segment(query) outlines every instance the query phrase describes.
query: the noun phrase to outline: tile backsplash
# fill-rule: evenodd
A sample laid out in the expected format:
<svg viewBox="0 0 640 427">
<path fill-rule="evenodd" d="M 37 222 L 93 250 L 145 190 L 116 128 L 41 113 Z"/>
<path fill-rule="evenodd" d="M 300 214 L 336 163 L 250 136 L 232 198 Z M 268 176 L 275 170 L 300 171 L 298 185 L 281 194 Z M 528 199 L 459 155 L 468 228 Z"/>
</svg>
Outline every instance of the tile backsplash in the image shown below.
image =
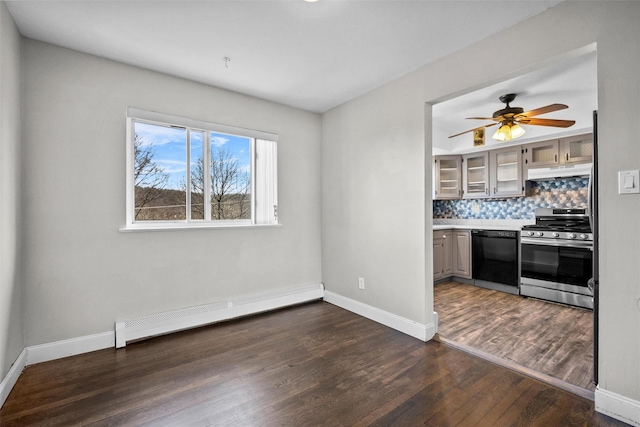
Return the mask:
<svg viewBox="0 0 640 427">
<path fill-rule="evenodd" d="M 532 181 L 528 183 L 526 197 L 502 199 L 491 199 L 437 200 L 433 201 L 433 219 L 505 219 L 522 220 L 535 218 L 535 209 L 539 207 L 544 208 L 586 208 L 587 204 L 589 179 L 588 178 L 571 178 L 542 181 Z"/>
</svg>

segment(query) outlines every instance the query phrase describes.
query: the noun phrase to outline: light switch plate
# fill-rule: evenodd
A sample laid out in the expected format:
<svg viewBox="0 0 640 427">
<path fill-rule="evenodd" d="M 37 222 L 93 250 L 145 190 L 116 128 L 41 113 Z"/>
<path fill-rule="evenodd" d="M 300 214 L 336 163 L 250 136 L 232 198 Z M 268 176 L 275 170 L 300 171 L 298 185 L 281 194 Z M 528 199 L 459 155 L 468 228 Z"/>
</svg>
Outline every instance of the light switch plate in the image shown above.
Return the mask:
<svg viewBox="0 0 640 427">
<path fill-rule="evenodd" d="M 632 170 L 630 171 L 618 171 L 618 186 L 619 184 L 618 194 L 640 194 L 640 170 Z"/>
</svg>

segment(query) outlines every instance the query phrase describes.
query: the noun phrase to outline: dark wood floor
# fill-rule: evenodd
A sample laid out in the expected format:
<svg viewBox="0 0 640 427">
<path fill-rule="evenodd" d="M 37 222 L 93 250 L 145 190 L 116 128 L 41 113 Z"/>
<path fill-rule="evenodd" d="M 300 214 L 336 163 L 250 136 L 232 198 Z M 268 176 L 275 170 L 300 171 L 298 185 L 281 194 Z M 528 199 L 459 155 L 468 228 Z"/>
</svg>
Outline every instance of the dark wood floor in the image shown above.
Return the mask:
<svg viewBox="0 0 640 427">
<path fill-rule="evenodd" d="M 439 315 L 439 335 L 446 339 L 490 354 L 532 370 L 593 392 L 593 312 L 589 310 L 542 301 L 454 282 L 437 284 L 434 288 L 434 309 Z"/>
<path fill-rule="evenodd" d="M 392 426 L 518 426 L 618 426 L 624 424 L 595 412 L 593 402 L 435 341 L 425 343 L 324 302 L 316 302 L 275 312 L 166 336 L 129 345 L 121 350 L 108 349 L 27 367 L 0 411 L 0 426 L 90 425 L 145 426 Z"/>
</svg>

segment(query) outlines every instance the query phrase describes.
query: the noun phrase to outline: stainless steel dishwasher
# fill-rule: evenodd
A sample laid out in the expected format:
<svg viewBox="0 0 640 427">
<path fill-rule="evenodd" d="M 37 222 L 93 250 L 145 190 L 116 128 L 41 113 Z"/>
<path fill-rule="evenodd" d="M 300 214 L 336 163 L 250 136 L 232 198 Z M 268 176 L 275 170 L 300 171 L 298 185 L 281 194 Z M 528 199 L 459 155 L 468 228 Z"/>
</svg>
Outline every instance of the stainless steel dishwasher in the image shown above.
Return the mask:
<svg viewBox="0 0 640 427">
<path fill-rule="evenodd" d="M 487 288 L 519 295 L 519 243 L 517 231 L 490 230 L 472 230 L 472 274 L 476 285 Z"/>
</svg>

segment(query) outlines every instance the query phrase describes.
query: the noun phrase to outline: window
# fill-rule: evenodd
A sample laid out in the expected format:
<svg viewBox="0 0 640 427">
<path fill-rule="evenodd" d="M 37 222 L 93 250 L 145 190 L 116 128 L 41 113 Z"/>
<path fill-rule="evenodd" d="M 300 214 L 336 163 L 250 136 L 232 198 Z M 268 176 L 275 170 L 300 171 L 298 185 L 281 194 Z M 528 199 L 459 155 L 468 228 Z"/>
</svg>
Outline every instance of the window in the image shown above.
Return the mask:
<svg viewBox="0 0 640 427">
<path fill-rule="evenodd" d="M 129 108 L 127 122 L 127 226 L 122 230 L 148 229 L 277 225 L 277 178 L 276 135 Z"/>
</svg>

